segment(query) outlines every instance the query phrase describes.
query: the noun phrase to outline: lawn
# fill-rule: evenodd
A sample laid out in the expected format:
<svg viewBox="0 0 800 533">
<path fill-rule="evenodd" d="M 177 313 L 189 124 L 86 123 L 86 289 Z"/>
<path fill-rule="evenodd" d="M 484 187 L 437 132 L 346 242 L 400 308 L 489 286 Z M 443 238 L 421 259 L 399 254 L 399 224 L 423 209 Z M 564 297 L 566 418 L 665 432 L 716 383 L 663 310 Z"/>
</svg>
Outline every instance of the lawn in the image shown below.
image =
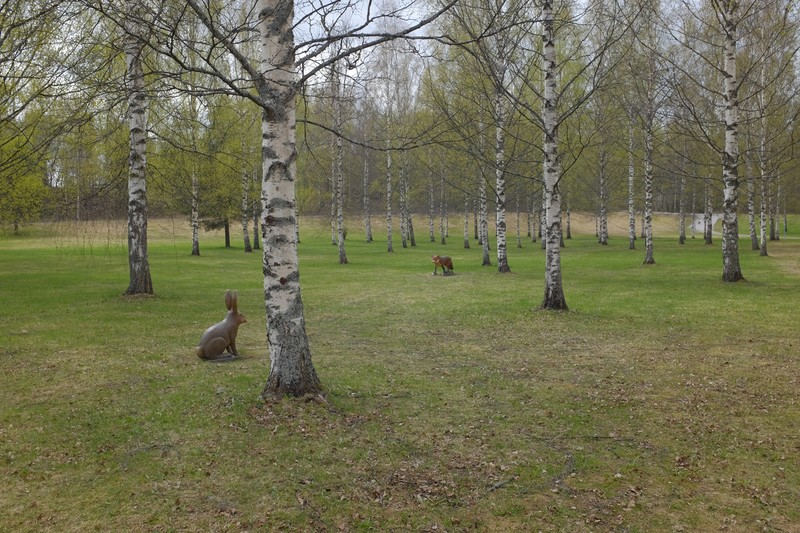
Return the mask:
<svg viewBox="0 0 800 533">
<path fill-rule="evenodd" d="M 711 247 L 698 238 L 678 246 L 674 220 L 663 216 L 656 223 L 655 265 L 642 266 L 644 242 L 629 251 L 624 230 L 613 233 L 609 247 L 596 244 L 591 220 L 574 216 L 573 237 L 561 252 L 568 313 L 536 311 L 543 295 L 543 251 L 526 238 L 520 250 L 509 240 L 510 275 L 482 266 L 479 246 L 464 250 L 457 220 L 452 221 L 449 244 L 429 243 L 426 219 L 417 217 L 417 247 L 403 250 L 396 235 L 393 254 L 386 254 L 385 233 L 365 244 L 358 219 L 349 220 L 348 265 L 340 265 L 324 221 L 301 221 L 301 281 L 311 350 L 330 404 L 292 400 L 264 404 L 258 397 L 269 372 L 260 254 L 245 254 L 238 240 L 227 250 L 219 233 L 203 233 L 200 257 L 190 257 L 190 236 L 183 219 L 159 219 L 150 223 L 150 260 L 156 297 L 123 298 L 128 281 L 124 226 L 117 222 L 27 226 L 22 236 L 0 235 L 0 487 L 0 531 L 647 531 L 800 531 L 800 320 L 796 315 L 800 294 L 800 218 L 790 219 L 789 236 L 769 244 L 769 258 L 750 250 L 748 238 L 739 241 L 744 283 L 723 284 L 719 235 Z M 240 309 L 250 320 L 239 329 L 240 360 L 216 364 L 198 360 L 193 351 L 203 329 L 225 316 L 224 291 L 238 289 Z M 432 276 L 431 254 L 453 256 L 455 276 Z"/>
</svg>

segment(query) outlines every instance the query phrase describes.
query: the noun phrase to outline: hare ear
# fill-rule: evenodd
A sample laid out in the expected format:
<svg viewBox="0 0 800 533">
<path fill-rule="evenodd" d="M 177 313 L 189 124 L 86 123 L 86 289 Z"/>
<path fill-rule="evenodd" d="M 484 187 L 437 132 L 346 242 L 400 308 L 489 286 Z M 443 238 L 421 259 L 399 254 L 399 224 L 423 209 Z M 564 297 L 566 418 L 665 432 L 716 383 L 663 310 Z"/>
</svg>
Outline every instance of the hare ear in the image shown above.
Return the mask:
<svg viewBox="0 0 800 533">
<path fill-rule="evenodd" d="M 230 307 L 234 312 L 238 312 L 238 291 L 233 291 L 232 297 L 231 300 L 231 307 Z"/>
<path fill-rule="evenodd" d="M 226 307 L 229 311 L 232 307 L 232 304 L 233 298 L 232 294 L 230 290 L 227 290 L 226 292 L 225 299 Z"/>
</svg>

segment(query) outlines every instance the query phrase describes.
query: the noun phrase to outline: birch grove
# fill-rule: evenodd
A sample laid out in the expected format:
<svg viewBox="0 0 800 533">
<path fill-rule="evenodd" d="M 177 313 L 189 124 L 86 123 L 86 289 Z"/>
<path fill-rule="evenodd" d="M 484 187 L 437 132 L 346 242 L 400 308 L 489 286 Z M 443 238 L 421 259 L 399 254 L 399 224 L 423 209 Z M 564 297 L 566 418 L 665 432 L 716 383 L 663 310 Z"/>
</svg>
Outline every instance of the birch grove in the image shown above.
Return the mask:
<svg viewBox="0 0 800 533">
<path fill-rule="evenodd" d="M 796 146 L 798 9 L 788 0 L 713 0 L 709 2 L 510 0 L 452 1 L 407 11 L 400 5 L 370 10 L 365 21 L 349 20 L 357 3 L 297 4 L 289 0 L 218 3 L 194 0 L 181 4 L 150 1 L 114 3 L 85 0 L 73 3 L 76 17 L 84 7 L 119 34 L 118 57 L 87 58 L 106 66 L 81 81 L 77 64 L 63 71 L 76 92 L 106 91 L 93 113 L 120 116 L 123 93 L 129 142 L 126 196 L 116 208 L 128 218 L 129 295 L 153 293 L 147 246 L 148 166 L 171 146 L 197 154 L 174 197 L 163 203 L 187 218 L 192 230 L 192 253 L 199 255 L 199 226 L 213 220 L 241 220 L 244 245 L 249 248 L 249 223 L 258 212 L 253 241 L 260 244 L 270 372 L 263 394 L 318 395 L 323 391 L 311 361 L 300 287 L 298 212 L 315 214 L 331 208 L 331 238 L 345 264 L 345 220 L 362 207 L 367 241 L 372 240 L 371 209 L 385 200 L 387 252 L 394 253 L 393 232 L 398 226 L 404 247 L 414 247 L 413 214 L 428 211 L 429 238 L 433 243 L 438 206 L 440 243 L 447 243 L 447 213 L 464 212 L 464 250 L 470 250 L 469 217 L 472 211 L 481 250 L 470 257 L 491 266 L 491 239 L 496 238 L 497 271 L 510 272 L 506 203 L 517 200 L 517 245 L 521 245 L 519 199 L 541 183 L 542 193 L 526 211 L 538 220 L 544 251 L 544 294 L 539 307 L 548 310 L 567 309 L 561 266 L 564 193 L 569 190 L 571 210 L 597 213 L 598 243 L 609 243 L 608 213 L 628 213 L 628 247 L 635 250 L 637 209 L 643 213 L 645 264 L 655 263 L 653 217 L 659 209 L 680 217 L 672 232 L 685 244 L 686 194 L 697 195 L 707 243 L 713 244 L 714 221 L 721 211 L 722 280 L 734 282 L 744 279 L 739 260 L 738 219 L 741 160 L 748 162 L 748 203 L 753 237 L 757 210 L 759 254 L 767 256 L 767 240 L 780 238 L 779 211 L 797 209 L 797 172 L 790 160 Z M 232 137 L 211 102 L 225 100 L 244 104 L 261 123 L 260 154 L 241 147 L 242 166 L 231 163 L 235 150 L 212 145 Z M 87 217 L 86 183 L 110 189 L 111 179 L 96 172 L 70 190 L 60 182 L 47 185 L 70 202 L 71 217 Z M 18 100 L 30 108 L 29 87 L 14 85 L 3 96 L 2 118 L 12 131 L 28 110 L 10 111 Z M 370 109 L 357 126 L 341 119 L 343 77 L 359 84 L 353 109 Z M 227 194 L 219 206 L 208 206 L 208 170 L 227 166 L 237 179 L 217 178 Z M 323 125 L 313 104 L 329 71 L 334 120 Z M 331 165 L 321 170 L 308 163 L 323 136 L 332 144 Z M 36 153 L 52 168 L 66 168 L 63 151 L 43 148 Z M 71 139 L 75 160 L 92 158 L 80 128 Z M 297 152 L 297 108 L 305 110 L 301 120 L 308 152 Z M 188 104 L 191 127 L 173 118 Z M 260 165 L 260 190 L 252 191 L 251 182 Z M 495 209 L 494 235 L 490 237 L 488 211 Z M 1 161 L 0 167 L 13 176 L 12 162 Z M 619 133 L 598 140 L 605 127 Z M 24 70 L 6 78 L 26 80 Z M 11 177 L 11 184 L 23 188 L 22 179 Z M 20 125 L 20 137 L 35 137 Z M 392 213 L 398 201 L 400 224 Z M 62 53 L 55 44 L 47 53 Z"/>
</svg>

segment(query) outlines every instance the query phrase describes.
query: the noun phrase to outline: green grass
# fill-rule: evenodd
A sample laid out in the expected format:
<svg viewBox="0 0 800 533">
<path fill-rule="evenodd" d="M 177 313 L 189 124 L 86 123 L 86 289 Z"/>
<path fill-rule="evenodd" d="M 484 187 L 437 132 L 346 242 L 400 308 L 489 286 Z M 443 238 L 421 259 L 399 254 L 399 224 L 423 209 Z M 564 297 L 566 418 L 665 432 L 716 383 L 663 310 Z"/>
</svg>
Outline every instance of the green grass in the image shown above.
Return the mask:
<svg viewBox="0 0 800 533">
<path fill-rule="evenodd" d="M 745 283 L 723 284 L 719 242 L 707 247 L 699 238 L 680 247 L 672 236 L 655 239 L 655 265 L 643 267 L 643 243 L 633 252 L 620 234 L 605 248 L 584 232 L 568 242 L 562 257 L 568 313 L 536 312 L 543 294 L 543 253 L 538 244 L 509 247 L 510 276 L 481 266 L 477 244 L 465 251 L 455 223 L 447 246 L 427 242 L 427 228 L 418 228 L 418 246 L 387 255 L 385 240 L 365 244 L 354 219 L 347 244 L 348 265 L 339 265 L 325 225 L 312 221 L 301 227 L 301 275 L 308 331 L 315 365 L 331 406 L 292 400 L 266 405 L 258 399 L 268 368 L 260 255 L 222 247 L 220 234 L 203 234 L 200 257 L 190 257 L 188 233 L 182 220 L 152 221 L 149 250 L 156 298 L 122 298 L 128 279 L 124 229 L 118 224 L 31 227 L 23 236 L 0 235 L 0 371 L 4 376 L 0 394 L 0 531 L 425 531 L 432 530 L 537 531 L 791 531 L 800 529 L 800 466 L 797 461 L 800 438 L 800 324 L 795 313 L 800 297 L 800 240 L 790 237 L 769 245 L 770 257 L 760 257 L 739 241 Z M 224 290 L 238 289 L 241 310 L 249 317 L 236 342 L 244 358 L 226 365 L 201 362 L 192 351 L 204 328 L 224 316 Z M 431 276 L 434 252 L 453 256 L 456 276 Z"/>
</svg>

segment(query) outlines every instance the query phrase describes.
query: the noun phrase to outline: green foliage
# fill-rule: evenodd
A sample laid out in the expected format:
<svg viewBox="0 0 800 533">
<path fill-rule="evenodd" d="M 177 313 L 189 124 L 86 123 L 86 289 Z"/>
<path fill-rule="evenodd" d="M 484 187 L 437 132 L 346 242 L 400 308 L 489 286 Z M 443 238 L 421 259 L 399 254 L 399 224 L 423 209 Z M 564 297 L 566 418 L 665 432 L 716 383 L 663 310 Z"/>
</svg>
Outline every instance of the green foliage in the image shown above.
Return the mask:
<svg viewBox="0 0 800 533">
<path fill-rule="evenodd" d="M 14 164 L 0 166 L 0 225 L 11 224 L 16 233 L 20 224 L 38 220 L 41 214 L 43 205 L 48 193 L 44 183 L 44 166 L 39 160 L 35 148 L 25 136 L 19 135 L 17 128 L 6 128 L 0 128 L 0 160 L 4 162 L 15 160 Z"/>
<path fill-rule="evenodd" d="M 48 192 L 43 183 L 41 174 L 28 172 L 20 175 L 0 177 L 0 224 L 10 224 L 14 226 L 16 232 L 20 224 L 39 220 L 43 204 Z"/>
<path fill-rule="evenodd" d="M 537 244 L 508 250 L 515 274 L 504 277 L 480 266 L 480 251 L 419 242 L 418 247 L 387 254 L 382 243 L 364 244 L 359 220 L 349 221 L 348 266 L 337 265 L 326 220 L 303 219 L 300 267 L 310 344 L 330 405 L 290 401 L 264 405 L 257 398 L 268 372 L 260 257 L 208 244 L 199 258 L 175 251 L 189 247 L 189 230 L 171 220 L 150 221 L 150 261 L 159 297 L 127 299 L 120 296 L 128 281 L 124 223 L 41 227 L 30 238 L 0 238 L 0 276 L 5 314 L 0 336 L 0 370 L 6 378 L 0 392 L 0 479 L 6 497 L 0 499 L 0 531 L 169 530 L 410 530 L 557 531 L 790 530 L 799 522 L 800 470 L 795 458 L 800 335 L 792 318 L 800 293 L 798 216 L 790 218 L 790 237 L 771 244 L 770 257 L 741 254 L 746 283 L 722 284 L 719 248 L 699 239 L 676 245 L 674 219 L 657 219 L 659 263 L 642 267 L 640 252 L 628 251 L 624 231 L 603 248 L 595 243 L 590 219 L 573 216 L 574 238 L 562 252 L 568 313 L 536 312 L 543 288 L 543 255 Z M 226 365 L 201 362 L 192 350 L 204 328 L 223 317 L 226 288 L 238 289 L 241 309 L 249 318 L 236 339 L 244 358 Z M 454 277 L 431 276 L 430 254 L 447 253 L 456 261 Z"/>
</svg>

